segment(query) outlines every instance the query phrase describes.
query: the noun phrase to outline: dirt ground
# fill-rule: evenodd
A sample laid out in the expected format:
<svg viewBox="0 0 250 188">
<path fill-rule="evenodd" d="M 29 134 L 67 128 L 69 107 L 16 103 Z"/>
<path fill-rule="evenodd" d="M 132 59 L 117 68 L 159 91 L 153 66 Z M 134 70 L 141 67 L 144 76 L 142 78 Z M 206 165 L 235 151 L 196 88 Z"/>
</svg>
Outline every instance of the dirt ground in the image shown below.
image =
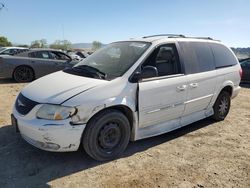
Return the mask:
<svg viewBox="0 0 250 188">
<path fill-rule="evenodd" d="M 105 163 L 96 162 L 86 155 L 82 149 L 76 152 L 68 153 L 53 153 L 39 150 L 29 145 L 16 133 L 10 123 L 10 115 L 12 106 L 16 96 L 25 84 L 17 84 L 9 80 L 0 79 L 0 85 L 0 187 L 85 187 L 89 188 L 100 187 L 130 187 L 142 187 L 140 188 L 150 187 L 250 187 L 250 87 L 245 85 L 242 89 L 239 96 L 232 101 L 231 111 L 226 119 L 222 122 L 216 123 L 209 119 L 203 120 L 176 131 L 152 138 L 130 143 L 123 156 L 116 160 Z"/>
</svg>

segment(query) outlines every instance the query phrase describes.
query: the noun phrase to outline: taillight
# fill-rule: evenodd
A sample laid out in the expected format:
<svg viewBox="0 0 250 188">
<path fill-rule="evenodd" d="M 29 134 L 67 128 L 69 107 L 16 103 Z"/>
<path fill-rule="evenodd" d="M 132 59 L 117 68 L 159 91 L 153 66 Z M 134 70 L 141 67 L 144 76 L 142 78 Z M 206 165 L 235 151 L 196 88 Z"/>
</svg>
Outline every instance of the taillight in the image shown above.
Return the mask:
<svg viewBox="0 0 250 188">
<path fill-rule="evenodd" d="M 242 78 L 243 71 L 241 67 L 240 66 L 239 75 L 240 73 L 240 78 Z"/>
</svg>

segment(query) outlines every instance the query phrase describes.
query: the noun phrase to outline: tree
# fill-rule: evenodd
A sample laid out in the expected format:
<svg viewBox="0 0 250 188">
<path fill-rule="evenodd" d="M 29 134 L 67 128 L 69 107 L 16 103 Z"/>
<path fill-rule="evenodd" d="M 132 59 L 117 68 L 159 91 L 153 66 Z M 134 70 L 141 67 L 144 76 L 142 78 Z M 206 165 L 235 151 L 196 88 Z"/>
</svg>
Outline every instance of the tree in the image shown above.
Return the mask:
<svg viewBox="0 0 250 188">
<path fill-rule="evenodd" d="M 93 41 L 92 44 L 92 49 L 95 50 L 96 50 L 102 47 L 102 43 L 98 41 Z"/>
<path fill-rule="evenodd" d="M 7 38 L 3 36 L 0 36 L 0 46 L 4 47 L 7 46 L 12 46 L 11 42 L 9 42 Z"/>
<path fill-rule="evenodd" d="M 46 48 L 47 47 L 47 43 L 46 39 L 42 39 L 40 40 L 36 40 L 31 42 L 31 46 L 29 47 L 34 48 Z"/>
<path fill-rule="evenodd" d="M 40 48 L 40 44 L 39 40 L 34 40 L 36 41 L 32 41 L 30 47 L 33 48 Z"/>
<path fill-rule="evenodd" d="M 47 46 L 47 40 L 46 39 L 42 39 L 40 40 L 41 48 L 46 48 Z"/>
<path fill-rule="evenodd" d="M 73 47 L 71 47 L 71 42 L 67 40 L 57 40 L 49 46 L 51 47 L 49 48 L 58 49 L 65 50 L 69 50 Z"/>
<path fill-rule="evenodd" d="M 21 45 L 17 45 L 18 47 L 29 48 L 29 45 L 23 44 L 19 44 Z"/>
<path fill-rule="evenodd" d="M 5 6 L 4 4 L 0 2 L 0 10 L 1 10 L 6 7 Z"/>
</svg>

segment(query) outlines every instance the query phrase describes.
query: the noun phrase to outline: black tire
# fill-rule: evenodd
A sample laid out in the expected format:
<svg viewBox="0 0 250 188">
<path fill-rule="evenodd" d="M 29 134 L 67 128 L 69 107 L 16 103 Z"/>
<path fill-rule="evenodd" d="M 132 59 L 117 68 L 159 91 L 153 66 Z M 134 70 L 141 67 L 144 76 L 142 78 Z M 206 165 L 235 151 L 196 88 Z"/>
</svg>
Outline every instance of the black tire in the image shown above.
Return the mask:
<svg viewBox="0 0 250 188">
<path fill-rule="evenodd" d="M 34 80 L 34 73 L 33 69 L 27 66 L 20 66 L 16 68 L 13 73 L 13 77 L 16 82 L 22 83 L 26 82 L 30 82 Z"/>
<path fill-rule="evenodd" d="M 130 136 L 130 126 L 129 122 L 127 118 L 124 114 L 119 111 L 115 110 L 106 110 L 94 116 L 87 125 L 84 131 L 82 139 L 82 143 L 85 150 L 87 154 L 97 161 L 106 161 L 111 160 L 115 158 L 121 154 L 126 148 L 129 142 Z"/>
<path fill-rule="evenodd" d="M 219 95 L 213 107 L 214 112 L 214 116 L 213 114 L 212 118 L 217 121 L 221 121 L 224 120 L 228 113 L 230 109 L 231 101 L 230 94 L 228 92 L 224 91 L 222 91 Z"/>
</svg>

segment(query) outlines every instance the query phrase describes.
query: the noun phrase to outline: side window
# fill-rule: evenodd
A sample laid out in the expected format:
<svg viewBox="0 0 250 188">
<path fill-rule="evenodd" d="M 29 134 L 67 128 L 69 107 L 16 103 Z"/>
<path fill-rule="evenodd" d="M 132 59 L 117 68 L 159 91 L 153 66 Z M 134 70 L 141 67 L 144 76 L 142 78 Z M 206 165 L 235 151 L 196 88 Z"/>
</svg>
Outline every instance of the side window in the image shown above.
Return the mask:
<svg viewBox="0 0 250 188">
<path fill-rule="evenodd" d="M 32 53 L 28 53 L 28 57 L 35 58 L 36 56 L 36 52 L 30 52 Z"/>
<path fill-rule="evenodd" d="M 47 51 L 34 51 L 36 52 L 32 52 L 28 54 L 29 57 L 36 58 L 49 59 L 49 55 Z"/>
<path fill-rule="evenodd" d="M 236 65 L 238 63 L 237 60 L 233 54 L 229 49 L 224 46 L 220 44 L 210 43 L 210 45 L 214 55 L 216 68 L 224 67 L 229 66 Z"/>
<path fill-rule="evenodd" d="M 188 74 L 196 73 L 201 72 L 213 70 L 215 69 L 213 54 L 208 44 L 203 42 L 179 42 L 183 55 L 184 62 L 185 66 L 185 72 Z"/>
<path fill-rule="evenodd" d="M 59 52 L 49 52 L 50 54 L 51 59 L 64 60 L 70 60 L 70 58 L 64 54 Z"/>
<path fill-rule="evenodd" d="M 47 51 L 37 51 L 32 53 L 31 52 L 31 56 L 34 58 L 40 58 L 45 59 L 49 59 L 49 55 Z"/>
<path fill-rule="evenodd" d="M 152 54 L 148 57 L 146 61 L 143 63 L 142 68 L 146 66 L 153 66 L 157 68 L 158 72 L 158 76 L 164 76 L 177 74 L 181 73 L 180 68 L 179 58 L 175 44 L 168 44 L 160 46 L 158 48 L 154 50 Z"/>
<path fill-rule="evenodd" d="M 10 49 L 6 50 L 1 54 L 10 54 Z"/>
<path fill-rule="evenodd" d="M 203 42 L 202 43 L 194 42 L 190 44 L 194 49 L 196 54 L 199 66 L 199 71 L 201 72 L 208 71 L 216 69 L 215 68 L 214 58 L 211 50 L 208 44 Z"/>
</svg>

